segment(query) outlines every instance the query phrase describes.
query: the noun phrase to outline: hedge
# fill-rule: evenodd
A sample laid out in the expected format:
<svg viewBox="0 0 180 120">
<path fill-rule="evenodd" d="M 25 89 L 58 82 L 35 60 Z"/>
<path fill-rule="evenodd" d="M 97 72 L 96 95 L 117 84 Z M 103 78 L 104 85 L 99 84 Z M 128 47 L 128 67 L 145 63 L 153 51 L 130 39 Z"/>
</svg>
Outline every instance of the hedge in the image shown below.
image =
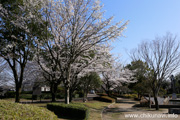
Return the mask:
<svg viewBox="0 0 180 120">
<path fill-rule="evenodd" d="M 47 109 L 51 110 L 52 111 L 57 115 L 61 117 L 71 118 L 76 119 L 80 119 L 87 120 L 89 115 L 89 109 L 82 104 L 72 103 L 68 104 L 60 103 L 50 103 L 48 104 L 47 105 Z"/>
<path fill-rule="evenodd" d="M 104 102 L 108 102 L 112 103 L 116 101 L 115 99 L 107 96 L 102 96 L 98 97 L 95 97 L 94 100 L 103 101 Z"/>
<path fill-rule="evenodd" d="M 0 120 L 28 120 L 26 119 L 31 120 L 58 120 L 57 116 L 52 112 L 48 110 L 45 108 L 41 108 L 36 106 L 24 104 L 10 102 L 8 101 L 0 100 Z"/>
<path fill-rule="evenodd" d="M 116 94 L 112 94 L 112 96 L 116 97 L 129 98 L 134 98 L 135 99 L 136 98 L 137 100 L 138 96 L 137 94 L 120 94 L 122 95 Z"/>
<path fill-rule="evenodd" d="M 25 99 L 32 99 L 32 94 L 20 94 L 20 98 Z"/>
<path fill-rule="evenodd" d="M 9 91 L 5 93 L 5 97 L 10 98 L 14 98 L 15 96 L 15 91 Z"/>
<path fill-rule="evenodd" d="M 136 94 L 124 94 L 123 96 L 126 98 L 138 98 L 138 95 Z"/>
<path fill-rule="evenodd" d="M 108 96 L 108 94 L 104 93 L 97 93 L 97 95 L 102 96 Z"/>
</svg>

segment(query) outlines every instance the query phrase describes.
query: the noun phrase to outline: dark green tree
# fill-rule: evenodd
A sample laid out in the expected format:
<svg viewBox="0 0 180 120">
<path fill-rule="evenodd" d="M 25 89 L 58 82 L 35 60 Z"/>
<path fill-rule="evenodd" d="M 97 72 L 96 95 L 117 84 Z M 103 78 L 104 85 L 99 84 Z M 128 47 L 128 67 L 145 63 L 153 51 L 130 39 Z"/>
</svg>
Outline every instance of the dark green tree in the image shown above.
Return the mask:
<svg viewBox="0 0 180 120">
<path fill-rule="evenodd" d="M 180 94 L 180 73 L 179 73 L 175 76 L 176 84 L 175 85 L 176 89 L 176 93 Z"/>
<path fill-rule="evenodd" d="M 25 6 L 26 4 L 29 5 L 28 3 L 24 3 L 24 1 L 22 0 L 0 0 L 0 7 L 1 5 L 0 14 L 0 57 L 4 58 L 4 60 L 6 60 L 10 67 L 13 73 L 15 85 L 16 93 L 15 103 L 20 101 L 20 97 L 21 88 L 23 80 L 23 76 L 25 67 L 28 60 L 32 60 L 35 53 L 34 49 L 36 45 L 35 40 L 39 38 L 43 33 L 42 30 L 36 28 L 43 28 L 44 24 L 43 22 L 38 22 L 37 18 L 41 18 L 42 15 L 37 11 L 40 10 L 40 6 L 37 4 L 36 6 L 34 3 L 34 7 L 29 6 Z"/>
<path fill-rule="evenodd" d="M 83 90 L 84 95 L 83 99 L 84 103 L 87 99 L 87 95 L 89 91 L 89 90 L 93 89 L 97 89 L 97 88 L 101 87 L 102 82 L 101 81 L 100 77 L 96 72 L 92 72 L 88 74 L 80 79 L 82 88 Z"/>
<path fill-rule="evenodd" d="M 131 70 L 135 70 L 135 76 L 134 76 L 137 80 L 137 82 L 135 83 L 130 84 L 128 87 L 131 89 L 132 89 L 138 93 L 138 97 L 140 98 L 140 96 L 145 94 L 146 93 L 150 93 L 150 88 L 148 78 L 150 74 L 150 70 L 147 64 L 144 62 L 140 60 L 135 60 L 137 61 L 132 61 L 131 64 L 129 64 L 125 67 Z"/>
</svg>

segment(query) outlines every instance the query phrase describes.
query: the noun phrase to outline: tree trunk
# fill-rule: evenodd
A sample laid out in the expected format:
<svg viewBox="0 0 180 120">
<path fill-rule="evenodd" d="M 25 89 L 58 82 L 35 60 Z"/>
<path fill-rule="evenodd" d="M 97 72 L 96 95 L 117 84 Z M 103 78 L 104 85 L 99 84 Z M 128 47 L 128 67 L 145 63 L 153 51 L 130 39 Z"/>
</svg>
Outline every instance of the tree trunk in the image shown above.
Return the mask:
<svg viewBox="0 0 180 120">
<path fill-rule="evenodd" d="M 51 92 L 52 102 L 55 102 L 56 100 L 56 98 L 57 86 L 59 86 L 54 83 L 52 83 L 51 86 Z"/>
<path fill-rule="evenodd" d="M 70 97 L 69 92 L 69 87 L 67 87 L 66 90 L 66 101 L 65 99 L 66 104 L 69 104 L 70 99 L 69 95 Z"/>
<path fill-rule="evenodd" d="M 70 94 L 69 92 L 70 96 L 69 102 L 72 102 L 73 95 L 73 91 L 74 90 L 70 89 Z"/>
<path fill-rule="evenodd" d="M 87 100 L 87 90 L 84 89 L 83 102 L 86 102 Z"/>
<path fill-rule="evenodd" d="M 26 63 L 25 63 L 21 65 L 21 71 L 19 81 L 18 80 L 17 71 L 15 77 L 16 81 L 15 79 L 16 83 L 16 95 L 15 102 L 20 102 L 20 96 L 23 79 L 23 75 L 25 66 Z"/>
<path fill-rule="evenodd" d="M 67 103 L 67 91 L 65 87 L 65 103 Z"/>
<path fill-rule="evenodd" d="M 109 97 L 110 95 L 110 90 L 107 90 L 106 92 Z"/>
<path fill-rule="evenodd" d="M 70 98 L 70 93 L 69 95 L 70 89 L 70 65 L 67 70 L 67 74 L 66 72 L 67 76 L 66 83 L 65 82 L 66 94 L 66 102 L 65 100 L 66 104 L 69 104 Z"/>
<path fill-rule="evenodd" d="M 52 102 L 55 102 L 56 101 L 55 97 L 56 99 L 55 95 L 56 94 L 52 92 L 51 94 L 52 96 Z"/>
<path fill-rule="evenodd" d="M 16 83 L 16 91 L 15 102 L 18 102 L 16 103 L 20 102 L 20 98 L 21 88 L 18 83 L 17 85 Z"/>
<path fill-rule="evenodd" d="M 153 92 L 155 104 L 156 111 L 157 110 L 159 110 L 158 100 L 157 96 L 158 97 L 157 93 L 154 91 Z"/>
</svg>

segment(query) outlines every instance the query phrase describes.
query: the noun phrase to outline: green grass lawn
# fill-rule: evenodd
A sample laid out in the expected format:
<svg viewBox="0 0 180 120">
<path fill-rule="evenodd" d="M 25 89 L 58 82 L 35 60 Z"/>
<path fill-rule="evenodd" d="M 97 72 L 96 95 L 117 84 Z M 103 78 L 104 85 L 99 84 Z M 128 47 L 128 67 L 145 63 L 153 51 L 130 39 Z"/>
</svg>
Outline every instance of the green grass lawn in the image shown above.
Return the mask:
<svg viewBox="0 0 180 120">
<path fill-rule="evenodd" d="M 101 114 L 102 110 L 110 104 L 111 104 L 111 103 L 96 101 L 89 101 L 85 103 L 84 103 L 80 101 L 78 101 L 78 103 L 82 103 L 83 104 L 89 108 L 90 108 L 90 111 L 89 120 L 101 120 Z"/>
<path fill-rule="evenodd" d="M 81 101 L 74 101 L 74 103 L 79 103 L 83 104 L 89 108 L 90 108 L 90 113 L 89 120 L 101 120 L 101 114 L 102 110 L 110 104 L 112 103 L 101 102 L 99 101 L 89 101 L 85 103 L 84 103 Z M 30 105 L 35 105 L 41 107 L 46 107 L 47 103 L 34 103 Z M 60 118 L 60 120 L 66 120 L 68 119 L 64 119 Z"/>
<path fill-rule="evenodd" d="M 85 103 L 84 103 L 81 101 L 74 101 L 74 103 L 79 103 L 83 104 L 89 108 L 90 108 L 90 111 L 89 120 L 101 120 L 101 114 L 102 110 L 110 104 L 112 103 L 103 102 L 99 101 L 88 101 Z M 34 105 L 40 107 L 46 107 L 47 103 L 32 103 L 29 105 Z M 8 99 L 4 99 L 10 101 L 14 101 L 14 98 L 10 98 Z M 21 99 L 21 102 L 27 101 L 31 101 L 32 100 Z M 60 120 L 66 120 L 68 119 L 64 119 L 60 118 Z"/>
<path fill-rule="evenodd" d="M 90 111 L 89 120 L 101 120 L 101 114 L 102 110 L 110 104 L 112 103 L 101 102 L 99 101 L 89 101 L 85 103 L 84 103 L 81 101 L 74 101 L 74 103 L 79 103 L 83 104 L 89 108 L 90 108 Z M 34 103 L 30 105 L 35 105 L 41 107 L 46 107 L 47 103 Z M 66 120 L 68 119 L 64 119 L 60 118 L 60 120 Z"/>
<path fill-rule="evenodd" d="M 89 101 L 85 103 L 84 103 L 81 101 L 74 101 L 74 103 L 79 103 L 83 104 L 89 108 L 90 108 L 90 111 L 89 120 L 101 120 L 101 114 L 102 110 L 110 104 L 112 103 L 101 102 L 99 101 Z M 35 105 L 41 107 L 46 107 L 47 103 L 34 103 L 30 105 Z M 66 120 L 68 119 L 64 119 L 60 118 L 60 120 Z"/>
</svg>

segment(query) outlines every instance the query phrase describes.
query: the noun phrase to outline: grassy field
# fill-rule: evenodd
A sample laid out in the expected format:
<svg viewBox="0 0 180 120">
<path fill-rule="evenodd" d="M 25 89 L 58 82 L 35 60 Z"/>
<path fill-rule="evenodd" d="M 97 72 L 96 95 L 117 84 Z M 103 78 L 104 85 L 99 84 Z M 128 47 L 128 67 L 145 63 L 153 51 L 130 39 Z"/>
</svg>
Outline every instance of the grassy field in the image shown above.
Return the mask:
<svg viewBox="0 0 180 120">
<path fill-rule="evenodd" d="M 74 103 L 79 103 L 83 104 L 89 108 L 90 108 L 90 113 L 89 120 L 101 120 L 101 114 L 102 110 L 110 104 L 111 104 L 111 103 L 96 101 L 89 101 L 85 103 L 84 103 L 81 101 L 74 101 Z M 46 107 L 47 103 L 32 103 L 29 105 L 34 105 L 40 107 Z M 31 100 L 21 99 L 21 102 L 25 102 L 26 101 L 31 102 Z M 4 99 L 10 101 L 14 101 L 14 98 L 9 98 L 11 99 Z M 68 119 L 64 119 L 60 118 L 60 120 L 66 120 Z"/>
<path fill-rule="evenodd" d="M 101 114 L 102 110 L 110 104 L 112 103 L 101 102 L 99 101 L 89 101 L 85 103 L 84 103 L 81 101 L 76 101 L 73 103 L 79 103 L 83 104 L 89 108 L 90 108 L 90 113 L 89 120 L 101 120 Z M 47 103 L 34 103 L 30 105 L 35 105 L 41 107 L 46 107 Z M 66 119 L 60 118 L 60 120 L 68 120 Z"/>
<path fill-rule="evenodd" d="M 84 103 L 81 101 L 75 101 L 75 103 L 79 103 L 83 104 L 89 108 L 90 108 L 90 113 L 89 120 L 101 120 L 101 113 L 104 108 L 110 104 L 112 103 L 101 102 L 99 101 L 89 101 L 85 103 Z M 30 105 L 35 105 L 41 107 L 46 107 L 47 103 L 34 103 Z M 60 120 L 68 120 L 66 119 L 60 118 Z"/>
<path fill-rule="evenodd" d="M 102 110 L 110 104 L 112 103 L 101 102 L 99 101 L 89 101 L 85 103 L 83 103 L 79 101 L 79 103 L 81 103 L 88 107 L 89 109 L 90 107 L 90 113 L 89 120 L 101 120 L 101 114 Z"/>
</svg>

